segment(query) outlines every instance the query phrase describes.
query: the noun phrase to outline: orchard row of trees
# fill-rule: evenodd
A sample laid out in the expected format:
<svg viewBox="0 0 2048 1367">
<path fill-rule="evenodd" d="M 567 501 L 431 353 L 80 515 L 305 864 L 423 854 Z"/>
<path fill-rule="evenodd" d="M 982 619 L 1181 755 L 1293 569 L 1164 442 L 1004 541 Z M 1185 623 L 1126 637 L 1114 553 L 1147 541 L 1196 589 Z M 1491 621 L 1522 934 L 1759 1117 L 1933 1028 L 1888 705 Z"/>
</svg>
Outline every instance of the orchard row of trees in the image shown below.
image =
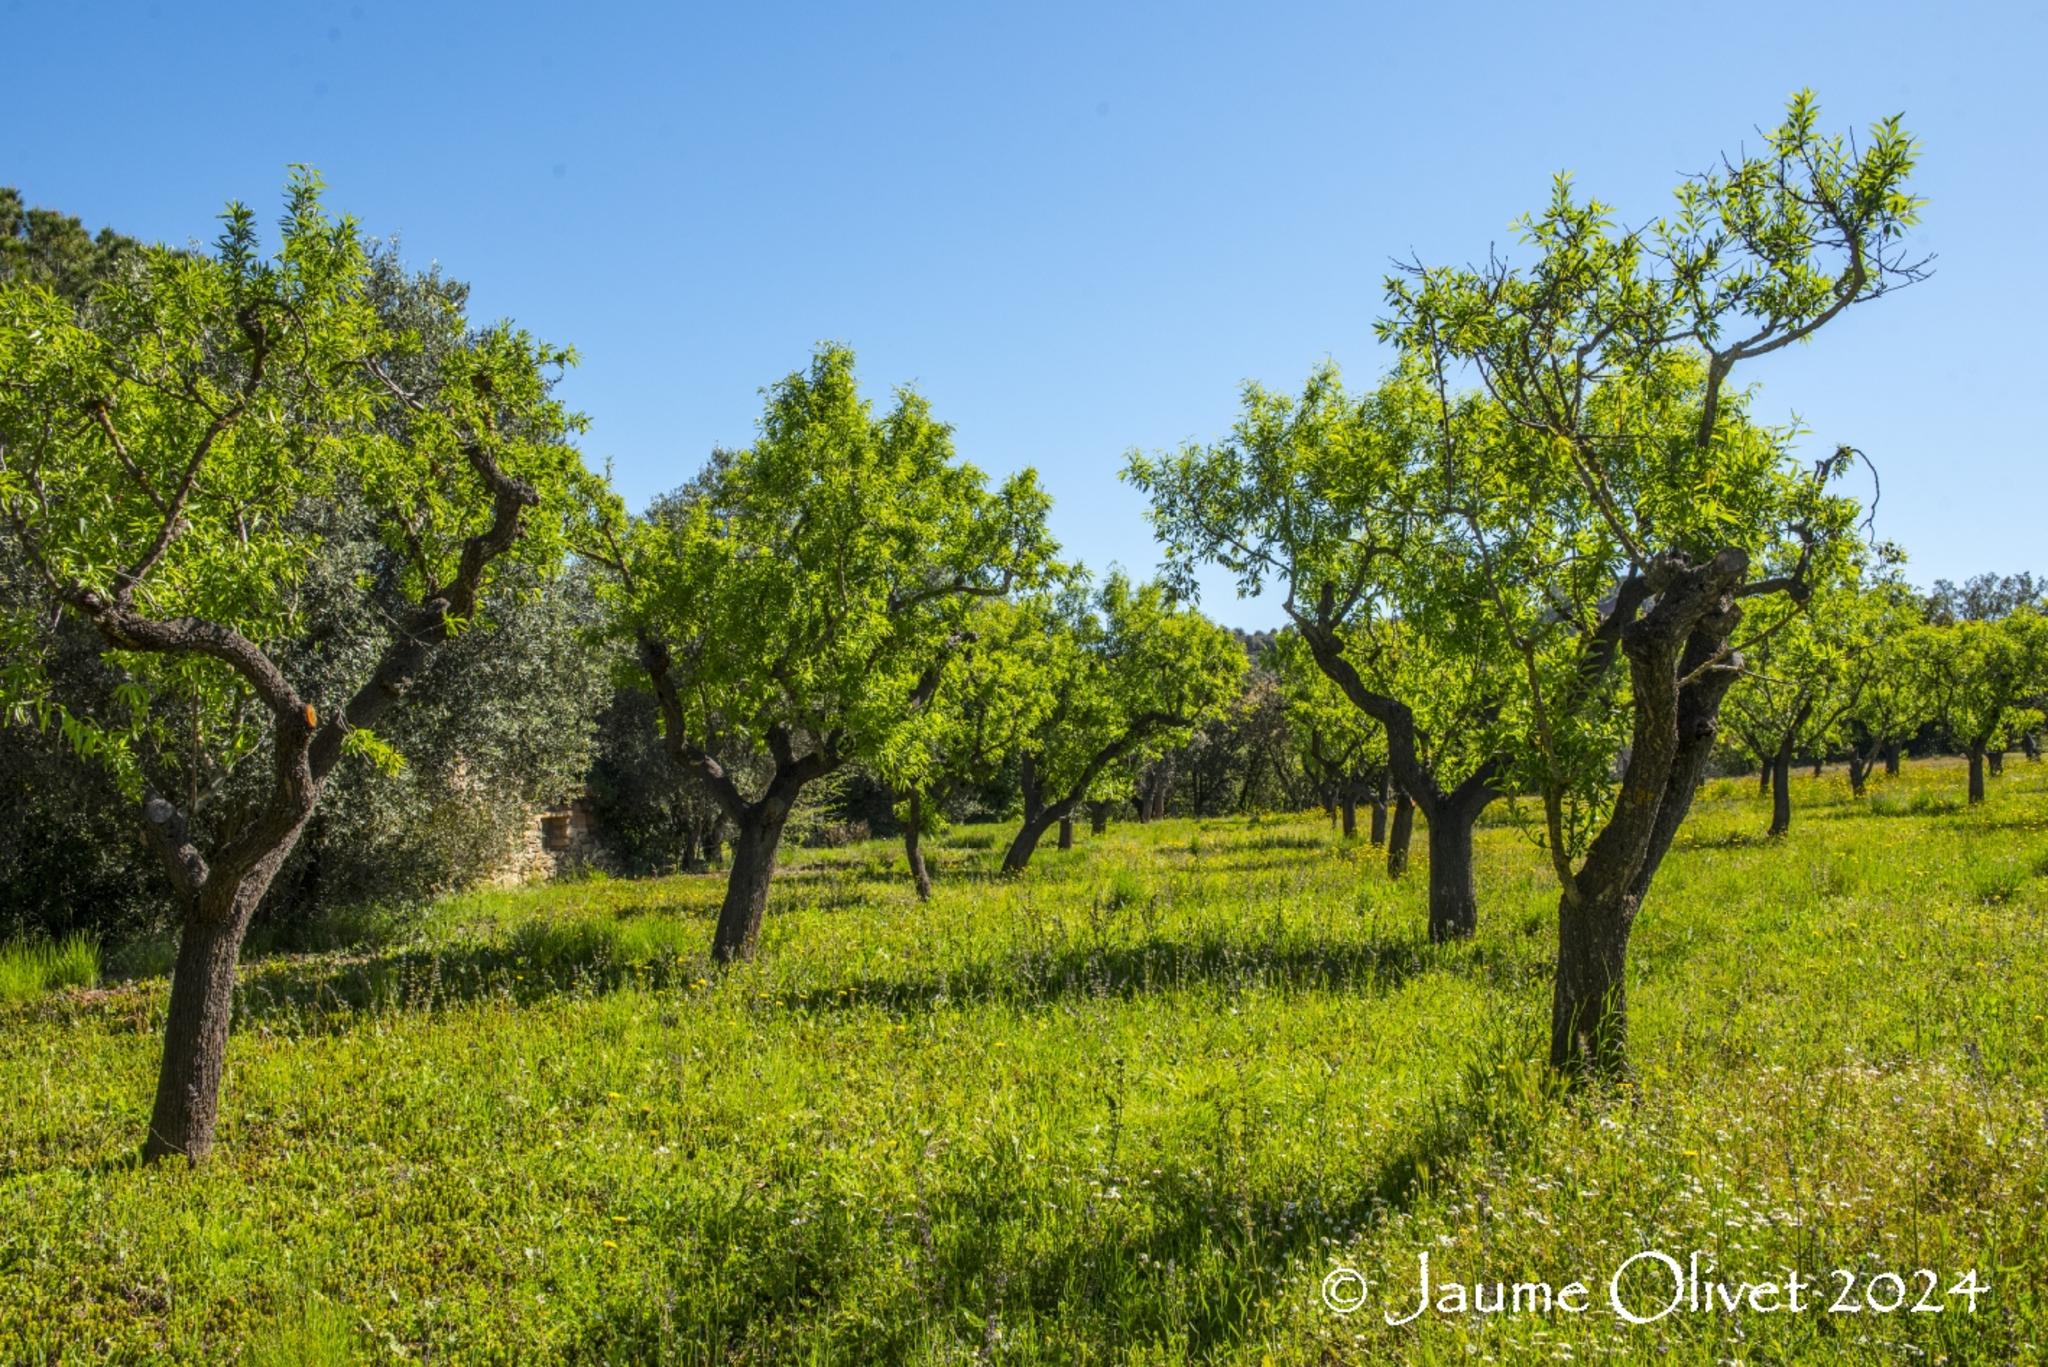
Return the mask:
<svg viewBox="0 0 2048 1367">
<path fill-rule="evenodd" d="M 151 248 L 17 224 L 0 287 L 0 694 L 9 717 L 100 765 L 162 870 L 181 930 L 148 1153 L 201 1158 L 212 1143 L 236 963 L 253 915 L 325 811 L 407 771 L 406 728 L 420 703 L 532 715 L 515 670 L 475 642 L 529 632 L 563 601 L 649 704 L 612 715 L 673 778 L 732 850 L 712 952 L 721 963 L 755 951 L 784 834 L 808 795 L 858 768 L 898 797 L 912 877 L 929 889 L 921 842 L 958 794 L 1014 776 L 1020 825 L 1001 867 L 1021 874 L 1045 834 L 1127 799 L 1156 814 L 1188 745 L 1247 715 L 1284 719 L 1289 750 L 1338 809 L 1392 809 L 1389 864 L 1399 873 L 1416 811 L 1427 824 L 1430 934 L 1451 940 L 1477 927 L 1471 832 L 1482 810 L 1505 798 L 1547 851 L 1561 890 L 1551 1059 L 1575 1073 L 1624 1069 L 1628 932 L 1718 747 L 1729 700 L 1807 683 L 1799 727 L 1836 710 L 1821 657 L 1874 665 L 1867 650 L 1816 645 L 1871 596 L 1848 447 L 1803 466 L 1731 377 L 1925 272 L 1902 244 L 1919 208 L 1904 186 L 1916 149 L 1895 119 L 1858 144 L 1823 133 L 1804 94 L 1759 151 L 1683 183 L 1668 216 L 1630 229 L 1563 179 L 1525 227 L 1529 261 L 1406 266 L 1389 279 L 1380 336 L 1397 359 L 1363 391 L 1320 367 L 1296 396 L 1246 386 L 1241 419 L 1221 440 L 1127 459 L 1166 552 L 1162 583 L 1093 577 L 1060 559 L 1035 473 L 995 482 L 956 456 L 951 431 L 908 389 L 879 410 L 857 390 L 851 353 L 831 346 L 767 391 L 758 433 L 636 516 L 584 462 L 554 380 L 574 356 L 507 323 L 473 323 L 460 287 L 406 270 L 325 208 L 311 173 L 295 174 L 274 252 L 239 205 L 210 251 Z M 1245 688 L 1247 649 L 1191 606 L 1203 564 L 1279 597 L 1291 622 Z M 2005 733 L 1959 702 L 1938 717 L 1980 753 Z M 2018 639 L 2031 613 L 1940 629 L 1943 641 Z M 454 717 L 445 728 L 458 747 L 519 726 Z M 1268 724 L 1246 762 L 1277 771 L 1281 747 Z M 1753 662 L 1798 647 L 1811 656 L 1770 675 Z"/>
</svg>

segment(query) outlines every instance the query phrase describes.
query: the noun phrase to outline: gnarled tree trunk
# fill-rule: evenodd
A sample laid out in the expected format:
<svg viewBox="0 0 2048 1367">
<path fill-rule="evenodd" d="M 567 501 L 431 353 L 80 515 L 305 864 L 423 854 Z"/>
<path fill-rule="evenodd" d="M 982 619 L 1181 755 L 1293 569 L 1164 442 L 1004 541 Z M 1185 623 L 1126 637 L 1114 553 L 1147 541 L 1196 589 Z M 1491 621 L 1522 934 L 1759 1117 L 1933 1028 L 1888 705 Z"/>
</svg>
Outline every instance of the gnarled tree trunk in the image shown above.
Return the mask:
<svg viewBox="0 0 2048 1367">
<path fill-rule="evenodd" d="M 1613 811 L 1561 891 L 1558 956 L 1554 983 L 1551 1064 L 1561 1071 L 1610 1075 L 1626 1072 L 1626 961 L 1633 920 L 1706 772 L 1717 736 L 1720 705 L 1738 670 L 1716 667 L 1741 615 L 1734 598 L 1747 572 L 1748 556 L 1732 549 L 1697 567 L 1662 566 L 1654 575 L 1625 581 L 1610 619 L 1619 626 L 1613 637 L 1630 668 L 1633 721 L 1628 756 Z M 1630 621 L 1642 603 L 1654 597 L 1655 605 Z"/>
</svg>

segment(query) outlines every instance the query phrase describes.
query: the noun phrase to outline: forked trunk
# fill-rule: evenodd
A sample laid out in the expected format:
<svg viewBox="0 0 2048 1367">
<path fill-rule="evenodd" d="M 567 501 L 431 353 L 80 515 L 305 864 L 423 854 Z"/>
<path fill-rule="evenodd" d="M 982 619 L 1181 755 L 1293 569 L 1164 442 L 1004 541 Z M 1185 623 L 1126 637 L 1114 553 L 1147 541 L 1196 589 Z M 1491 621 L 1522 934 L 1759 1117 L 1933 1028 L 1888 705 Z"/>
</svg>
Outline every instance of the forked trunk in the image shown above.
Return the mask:
<svg viewBox="0 0 2048 1367">
<path fill-rule="evenodd" d="M 1390 877 L 1398 879 L 1404 876 L 1408 867 L 1408 857 L 1414 821 L 1414 802 L 1404 790 L 1397 794 L 1387 846 L 1387 869 Z"/>
<path fill-rule="evenodd" d="M 172 981 L 158 1083 L 143 1153 L 145 1162 L 180 1154 L 196 1165 L 213 1149 L 239 953 L 250 919 L 303 829 L 303 817 L 237 883 L 224 872 L 214 874 L 200 890 L 184 920 Z"/>
<path fill-rule="evenodd" d="M 1434 943 L 1469 937 L 1475 933 L 1477 916 L 1473 860 L 1473 835 L 1478 809 L 1467 804 L 1445 803 L 1428 825 L 1429 871 L 1429 935 Z"/>
<path fill-rule="evenodd" d="M 1679 571 L 1658 588 L 1656 603 L 1618 636 L 1630 670 L 1633 719 L 1628 755 L 1615 805 L 1576 873 L 1569 874 L 1560 899 L 1558 954 L 1554 982 L 1551 1066 L 1562 1071 L 1612 1076 L 1626 1073 L 1627 1002 L 1625 985 L 1628 942 L 1637 913 L 1707 771 L 1717 736 L 1720 705 L 1739 669 L 1714 667 L 1741 617 L 1734 593 L 1747 569 L 1747 556 L 1727 550 L 1703 566 Z M 1634 579 L 1623 594 L 1651 594 L 1651 584 Z"/>
<path fill-rule="evenodd" d="M 714 937 L 712 956 L 720 964 L 752 957 L 756 948 L 779 850 L 779 845 L 790 809 L 786 803 L 770 797 L 755 805 L 736 825 L 726 891 Z"/>
</svg>

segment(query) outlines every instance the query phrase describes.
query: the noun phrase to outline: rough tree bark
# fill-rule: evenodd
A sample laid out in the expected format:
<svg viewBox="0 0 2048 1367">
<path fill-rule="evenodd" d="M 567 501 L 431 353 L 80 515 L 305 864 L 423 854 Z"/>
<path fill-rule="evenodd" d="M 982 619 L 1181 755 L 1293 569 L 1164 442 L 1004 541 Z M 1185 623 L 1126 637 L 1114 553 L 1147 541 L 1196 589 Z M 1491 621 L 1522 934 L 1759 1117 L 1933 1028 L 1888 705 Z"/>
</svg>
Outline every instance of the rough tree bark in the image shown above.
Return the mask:
<svg viewBox="0 0 2048 1367">
<path fill-rule="evenodd" d="M 466 460 L 493 497 L 493 519 L 486 529 L 465 541 L 454 573 L 446 584 L 430 589 L 405 618 L 367 679 L 338 714 L 322 719 L 261 648 L 228 626 L 196 618 L 152 620 L 132 607 L 139 573 L 110 596 L 79 587 L 63 596 L 115 648 L 161 654 L 209 656 L 237 671 L 271 716 L 272 777 L 261 807 L 208 855 L 189 837 L 187 812 L 152 791 L 142 809 L 144 831 L 174 884 L 182 908 L 181 931 L 156 1095 L 143 1154 L 147 1162 L 178 1154 L 197 1164 L 215 1143 L 219 1088 L 224 1071 L 236 961 L 252 915 L 308 823 L 351 730 L 373 727 L 407 690 L 456 621 L 473 617 L 485 569 L 514 544 L 524 511 L 540 501 L 531 486 L 505 475 L 480 442 L 465 442 Z M 175 503 L 166 511 L 162 544 L 174 536 L 182 505 Z"/>
<path fill-rule="evenodd" d="M 1692 801 L 1713 752 L 1721 703 L 1737 672 L 1723 656 L 1741 614 L 1737 602 L 1749 567 L 1747 554 L 1731 548 L 1698 567 L 1668 558 L 1624 582 L 1603 628 L 1603 641 L 1625 656 L 1632 684 L 1633 716 L 1628 755 L 1612 814 L 1592 842 L 1580 867 L 1566 878 L 1560 900 L 1558 956 L 1553 999 L 1551 1066 L 1564 1071 L 1610 1075 L 1626 1072 L 1626 960 L 1630 932 L 1644 896 Z M 1646 600 L 1655 604 L 1636 617 Z"/>
</svg>

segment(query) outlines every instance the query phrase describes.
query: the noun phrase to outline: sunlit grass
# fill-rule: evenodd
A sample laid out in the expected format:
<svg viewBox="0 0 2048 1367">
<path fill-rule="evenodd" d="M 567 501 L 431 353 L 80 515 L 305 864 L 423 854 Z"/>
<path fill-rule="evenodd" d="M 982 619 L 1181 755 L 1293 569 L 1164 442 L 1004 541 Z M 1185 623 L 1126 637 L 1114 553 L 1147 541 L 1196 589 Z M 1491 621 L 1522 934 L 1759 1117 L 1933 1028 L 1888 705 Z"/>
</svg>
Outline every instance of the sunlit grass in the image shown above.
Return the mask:
<svg viewBox="0 0 2048 1367">
<path fill-rule="evenodd" d="M 90 994 L 42 987 L 0 1017 L 0 1359 L 259 1360 L 967 1362 L 1636 1360 L 1665 1349 L 1683 1360 L 2032 1362 L 2048 1343 L 2048 1140 L 2048 770 L 2014 760 L 1980 809 L 1961 810 L 1959 768 L 1917 764 L 1856 800 L 1839 774 L 1796 776 L 1793 830 L 1773 841 L 1752 780 L 1709 784 L 1638 921 L 1630 977 L 1637 1085 L 1605 1095 L 1562 1095 L 1544 1070 L 1556 896 L 1546 860 L 1519 830 L 1494 822 L 1480 836 L 1481 933 L 1467 945 L 1427 943 L 1422 868 L 1396 886 L 1369 844 L 1343 841 L 1319 817 L 1120 824 L 1064 853 L 1045 845 L 1023 881 L 994 876 L 1008 831 L 964 828 L 931 848 L 938 896 L 921 906 L 890 843 L 791 853 L 755 963 L 718 973 L 706 957 L 719 879 L 600 880 L 461 896 L 320 954 L 265 954 L 245 970 L 216 1162 L 197 1173 L 130 1168 L 150 1094 L 165 990 L 160 977 Z M 1403 1328 L 1322 1308 L 1319 1281 L 1339 1262 L 1398 1285 L 1426 1248 L 1441 1277 L 1590 1280 L 1647 1246 L 1705 1252 L 1732 1274 L 1975 1268 L 1992 1289 L 1974 1314 L 1679 1316 L 1636 1330 L 1608 1315 L 1427 1317 Z"/>
<path fill-rule="evenodd" d="M 75 934 L 56 941 L 30 940 L 0 943 L 0 1004 L 27 1001 L 54 989 L 91 986 L 98 981 L 100 969 L 98 944 L 84 934 Z"/>
</svg>

